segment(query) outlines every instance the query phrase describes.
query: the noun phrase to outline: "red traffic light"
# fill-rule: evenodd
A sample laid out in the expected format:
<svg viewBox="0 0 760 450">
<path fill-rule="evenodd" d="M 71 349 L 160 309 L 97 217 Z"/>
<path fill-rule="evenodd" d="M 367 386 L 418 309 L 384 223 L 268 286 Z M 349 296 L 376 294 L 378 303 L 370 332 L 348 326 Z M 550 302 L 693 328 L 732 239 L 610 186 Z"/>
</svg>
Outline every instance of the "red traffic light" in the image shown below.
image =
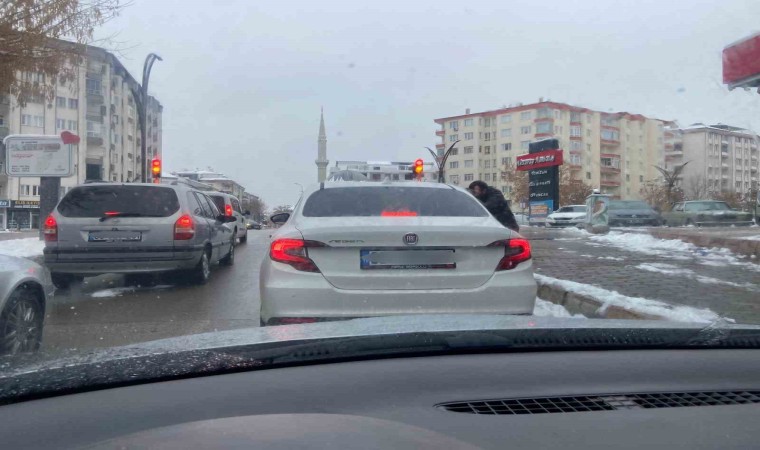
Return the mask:
<svg viewBox="0 0 760 450">
<path fill-rule="evenodd" d="M 422 174 L 423 170 L 423 164 L 424 164 L 422 159 L 418 159 L 414 161 L 414 166 L 413 170 L 415 174 Z"/>
<path fill-rule="evenodd" d="M 161 175 L 161 160 L 158 158 L 153 158 L 151 164 L 151 170 L 154 177 L 157 177 Z"/>
</svg>

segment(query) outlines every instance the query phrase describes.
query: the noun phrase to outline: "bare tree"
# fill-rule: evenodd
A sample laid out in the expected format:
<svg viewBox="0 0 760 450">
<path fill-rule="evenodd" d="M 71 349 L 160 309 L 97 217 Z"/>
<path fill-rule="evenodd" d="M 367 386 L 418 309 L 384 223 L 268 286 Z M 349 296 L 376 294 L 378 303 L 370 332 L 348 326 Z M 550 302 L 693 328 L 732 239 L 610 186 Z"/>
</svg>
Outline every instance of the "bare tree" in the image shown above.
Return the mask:
<svg viewBox="0 0 760 450">
<path fill-rule="evenodd" d="M 592 194 L 593 188 L 580 179 L 574 179 L 570 170 L 560 167 L 559 184 L 560 182 L 560 205 L 584 204 L 587 197 Z"/>
<path fill-rule="evenodd" d="M 527 171 L 517 171 L 514 163 L 502 166 L 501 173 L 501 178 L 503 182 L 511 188 L 510 195 L 513 204 L 528 203 L 529 199 L 529 177 Z"/>
<path fill-rule="evenodd" d="M 687 184 L 685 191 L 686 198 L 692 200 L 696 200 L 708 198 L 708 195 L 710 192 L 708 184 L 706 177 L 704 175 L 696 177 L 690 178 Z"/>
<path fill-rule="evenodd" d="M 676 187 L 685 167 L 689 162 L 689 161 L 674 167 L 672 171 L 658 166 L 653 166 L 663 175 L 663 185 L 665 188 L 666 197 L 668 204 L 672 207 L 677 202 L 683 199 L 683 193 L 681 189 Z"/>
<path fill-rule="evenodd" d="M 284 213 L 284 212 L 288 213 L 292 213 L 293 209 L 291 205 L 279 205 L 273 209 L 272 214 Z"/>
<path fill-rule="evenodd" d="M 0 92 L 14 95 L 22 106 L 29 101 L 44 98 L 50 102 L 54 99 L 57 84 L 64 85 L 74 80 L 86 50 L 86 45 L 92 43 L 94 28 L 116 17 L 122 9 L 130 4 L 129 0 L 3 0 L 0 4 Z"/>
<path fill-rule="evenodd" d="M 722 191 L 716 192 L 713 196 L 713 200 L 723 201 L 727 203 L 732 208 L 742 209 L 745 205 L 745 195 L 732 191 Z"/>
<path fill-rule="evenodd" d="M 243 201 L 243 209 L 249 211 L 250 211 L 252 217 L 256 220 L 260 220 L 264 214 L 266 210 L 266 204 L 261 198 L 253 196 L 250 200 Z"/>
</svg>

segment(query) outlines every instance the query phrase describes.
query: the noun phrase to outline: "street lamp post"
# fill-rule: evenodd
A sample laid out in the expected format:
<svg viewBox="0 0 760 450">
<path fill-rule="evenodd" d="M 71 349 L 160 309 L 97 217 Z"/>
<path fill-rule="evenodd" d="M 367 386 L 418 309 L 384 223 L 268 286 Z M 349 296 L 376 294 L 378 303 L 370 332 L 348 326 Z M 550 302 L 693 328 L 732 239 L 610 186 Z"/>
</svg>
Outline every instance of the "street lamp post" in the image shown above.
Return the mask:
<svg viewBox="0 0 760 450">
<path fill-rule="evenodd" d="M 302 184 L 295 182 L 294 184 L 299 186 L 300 187 L 300 191 L 301 195 L 303 195 L 304 189 L 302 185 Z"/>
<path fill-rule="evenodd" d="M 154 53 L 150 53 L 146 58 L 144 64 L 141 89 L 140 94 L 141 106 L 140 104 L 141 114 L 140 120 L 141 124 L 141 180 L 143 183 L 147 182 L 148 165 L 146 148 L 147 126 L 148 96 L 148 84 L 153 63 L 157 60 L 162 61 L 161 57 Z"/>
<path fill-rule="evenodd" d="M 426 147 L 429 151 L 433 157 L 438 167 L 438 183 L 445 183 L 444 173 L 445 169 L 445 165 L 448 158 L 452 150 L 456 144 L 460 142 L 459 139 L 452 144 L 440 159 L 433 150 L 428 147 Z"/>
</svg>

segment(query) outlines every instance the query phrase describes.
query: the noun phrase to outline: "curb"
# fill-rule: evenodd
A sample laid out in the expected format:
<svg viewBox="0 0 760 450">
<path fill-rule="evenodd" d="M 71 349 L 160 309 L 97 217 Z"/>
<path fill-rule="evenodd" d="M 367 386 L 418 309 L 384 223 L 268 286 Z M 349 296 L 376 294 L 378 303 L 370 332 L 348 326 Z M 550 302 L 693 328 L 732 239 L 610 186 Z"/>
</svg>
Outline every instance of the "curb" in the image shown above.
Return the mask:
<svg viewBox="0 0 760 450">
<path fill-rule="evenodd" d="M 537 296 L 542 299 L 562 306 L 572 314 L 581 314 L 589 318 L 621 319 L 634 320 L 668 320 L 661 316 L 641 313 L 625 309 L 619 306 L 611 305 L 603 309 L 603 303 L 597 299 L 572 292 L 559 287 L 537 281 L 538 289 Z"/>
</svg>

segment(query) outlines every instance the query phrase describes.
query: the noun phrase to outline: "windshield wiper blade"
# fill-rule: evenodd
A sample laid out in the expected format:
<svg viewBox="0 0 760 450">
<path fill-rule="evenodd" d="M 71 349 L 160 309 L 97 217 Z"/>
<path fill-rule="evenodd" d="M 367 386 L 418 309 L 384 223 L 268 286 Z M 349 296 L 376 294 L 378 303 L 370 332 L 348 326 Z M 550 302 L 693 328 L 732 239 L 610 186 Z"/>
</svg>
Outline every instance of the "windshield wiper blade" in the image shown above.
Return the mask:
<svg viewBox="0 0 760 450">
<path fill-rule="evenodd" d="M 144 214 L 140 213 L 120 212 L 108 212 L 98 220 L 101 222 L 111 218 L 126 217 L 161 217 L 160 215 Z"/>
</svg>

